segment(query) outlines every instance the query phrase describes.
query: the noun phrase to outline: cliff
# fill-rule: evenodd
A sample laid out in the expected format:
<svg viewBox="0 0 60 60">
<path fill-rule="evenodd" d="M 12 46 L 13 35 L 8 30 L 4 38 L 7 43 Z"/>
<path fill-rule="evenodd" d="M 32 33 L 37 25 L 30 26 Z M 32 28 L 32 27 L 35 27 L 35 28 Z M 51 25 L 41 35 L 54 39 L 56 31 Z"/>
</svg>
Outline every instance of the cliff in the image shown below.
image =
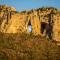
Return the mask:
<svg viewBox="0 0 60 60">
<path fill-rule="evenodd" d="M 48 37 L 50 39 L 57 40 L 55 41 L 60 41 L 60 11 L 59 11 L 55 8 L 52 7 L 46 8 L 33 9 L 29 11 L 27 11 L 17 12 L 15 8 L 6 6 L 2 5 L 4 6 L 0 6 L 0 32 L 5 33 L 25 33 L 30 34 L 31 33 L 35 35 L 39 35 Z M 30 30 L 31 28 L 31 31 L 29 31 L 29 30 L 29 26 L 31 26 Z"/>
</svg>

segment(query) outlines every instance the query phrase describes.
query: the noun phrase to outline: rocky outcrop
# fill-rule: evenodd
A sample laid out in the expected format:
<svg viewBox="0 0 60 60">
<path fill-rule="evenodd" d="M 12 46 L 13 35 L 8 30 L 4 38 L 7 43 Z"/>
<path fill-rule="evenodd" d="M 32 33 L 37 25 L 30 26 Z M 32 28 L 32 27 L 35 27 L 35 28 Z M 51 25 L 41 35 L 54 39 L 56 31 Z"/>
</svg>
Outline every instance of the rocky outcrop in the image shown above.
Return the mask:
<svg viewBox="0 0 60 60">
<path fill-rule="evenodd" d="M 35 35 L 39 35 L 49 37 L 51 39 L 57 40 L 60 41 L 60 11 L 59 11 L 55 8 L 51 7 L 47 8 L 41 8 L 33 10 L 27 11 L 17 12 L 15 8 L 10 7 L 6 6 L 0 6 L 0 32 L 5 33 L 29 33 L 27 34 L 33 33 Z M 28 27 L 31 26 L 31 31 L 28 31 Z"/>
</svg>

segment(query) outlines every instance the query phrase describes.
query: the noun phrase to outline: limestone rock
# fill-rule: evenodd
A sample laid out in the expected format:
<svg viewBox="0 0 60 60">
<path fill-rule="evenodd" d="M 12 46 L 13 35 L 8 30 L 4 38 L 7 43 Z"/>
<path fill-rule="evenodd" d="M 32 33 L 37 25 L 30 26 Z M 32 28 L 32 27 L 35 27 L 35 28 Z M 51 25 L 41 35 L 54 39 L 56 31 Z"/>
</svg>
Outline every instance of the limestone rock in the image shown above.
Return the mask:
<svg viewBox="0 0 60 60">
<path fill-rule="evenodd" d="M 27 11 L 17 12 L 15 8 L 6 6 L 0 6 L 0 32 L 5 33 L 33 33 L 35 35 L 39 35 L 49 37 L 51 39 L 58 41 L 60 41 L 60 11 L 59 11 L 55 8 L 51 7 L 47 8 L 41 8 L 33 10 Z M 28 31 L 28 27 L 31 26 L 32 28 L 31 27 L 31 32 Z"/>
</svg>

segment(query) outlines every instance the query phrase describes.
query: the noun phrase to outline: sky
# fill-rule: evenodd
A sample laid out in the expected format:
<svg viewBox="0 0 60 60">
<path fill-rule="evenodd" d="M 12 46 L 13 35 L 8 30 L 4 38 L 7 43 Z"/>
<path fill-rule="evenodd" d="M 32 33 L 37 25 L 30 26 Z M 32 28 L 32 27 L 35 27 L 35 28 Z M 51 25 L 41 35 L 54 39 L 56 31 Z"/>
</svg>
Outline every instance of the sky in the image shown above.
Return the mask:
<svg viewBox="0 0 60 60">
<path fill-rule="evenodd" d="M 60 9 L 60 0 L 0 0 L 0 5 L 6 5 L 15 7 L 17 11 L 21 11 L 28 10 L 35 9 L 43 7 L 54 7 L 58 9 Z"/>
</svg>

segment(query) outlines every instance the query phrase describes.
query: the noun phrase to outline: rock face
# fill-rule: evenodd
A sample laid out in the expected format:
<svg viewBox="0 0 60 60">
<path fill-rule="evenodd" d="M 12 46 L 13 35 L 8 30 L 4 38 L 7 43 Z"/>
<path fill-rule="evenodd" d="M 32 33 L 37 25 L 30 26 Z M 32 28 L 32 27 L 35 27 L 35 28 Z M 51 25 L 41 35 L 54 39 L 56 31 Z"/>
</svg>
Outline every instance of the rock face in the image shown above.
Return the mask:
<svg viewBox="0 0 60 60">
<path fill-rule="evenodd" d="M 39 35 L 49 37 L 50 39 L 54 39 L 55 40 L 60 41 L 60 13 L 57 9 L 52 7 L 46 8 L 41 8 L 33 10 L 27 11 L 17 12 L 15 8 L 6 6 L 2 5 L 4 6 L 0 6 L 0 32 L 5 33 L 24 33 L 22 32 L 26 33 L 30 34 L 28 33 L 33 33 L 35 35 Z M 28 31 L 29 26 L 31 26 L 31 31 Z"/>
</svg>

